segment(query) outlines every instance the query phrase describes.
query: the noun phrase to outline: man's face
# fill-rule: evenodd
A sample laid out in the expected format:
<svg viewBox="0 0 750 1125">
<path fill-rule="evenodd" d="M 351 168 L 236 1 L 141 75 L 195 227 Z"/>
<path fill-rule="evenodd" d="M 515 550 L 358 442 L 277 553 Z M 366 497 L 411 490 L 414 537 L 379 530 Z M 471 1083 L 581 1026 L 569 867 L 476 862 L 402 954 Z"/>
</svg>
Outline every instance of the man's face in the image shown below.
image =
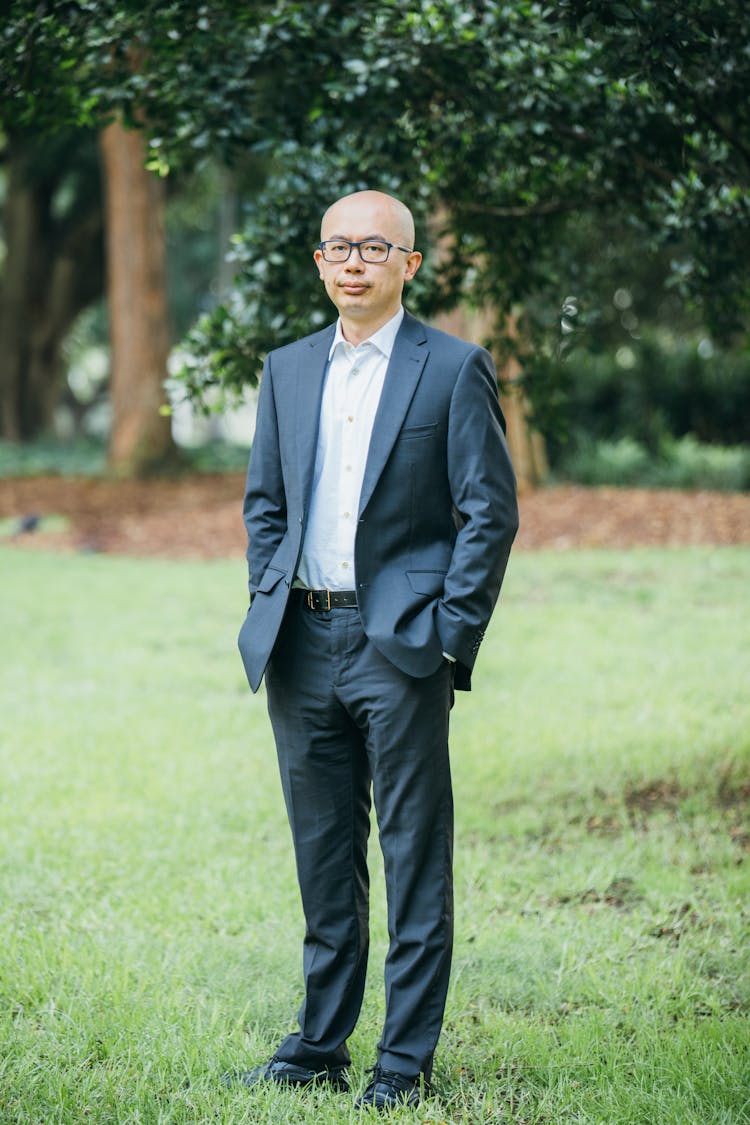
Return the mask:
<svg viewBox="0 0 750 1125">
<path fill-rule="evenodd" d="M 329 296 L 345 321 L 365 325 L 375 330 L 395 315 L 400 305 L 404 284 L 414 276 L 421 261 L 421 254 L 417 251 L 407 254 L 395 246 L 412 246 L 412 236 L 394 200 L 375 192 L 365 192 L 339 200 L 326 214 L 321 231 L 321 241 L 338 238 L 354 242 L 376 239 L 394 244 L 387 261 L 379 264 L 363 262 L 358 249 L 353 249 L 347 261 L 336 263 L 326 262 L 320 250 L 315 250 L 314 257 Z"/>
</svg>

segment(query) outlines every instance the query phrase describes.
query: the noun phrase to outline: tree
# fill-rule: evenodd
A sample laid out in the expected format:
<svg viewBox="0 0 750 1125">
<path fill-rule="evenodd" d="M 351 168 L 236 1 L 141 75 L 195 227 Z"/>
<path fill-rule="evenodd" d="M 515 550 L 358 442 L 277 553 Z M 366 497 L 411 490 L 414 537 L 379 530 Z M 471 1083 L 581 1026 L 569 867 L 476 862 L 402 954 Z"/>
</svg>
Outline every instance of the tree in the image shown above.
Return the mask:
<svg viewBox="0 0 750 1125">
<path fill-rule="evenodd" d="M 495 309 L 498 340 L 513 310 L 522 335 L 514 350 L 528 353 L 541 347 L 532 309 L 557 311 L 572 291 L 584 307 L 595 299 L 596 246 L 584 258 L 572 258 L 570 233 L 584 218 L 592 224 L 625 225 L 637 232 L 643 252 L 666 254 L 670 285 L 697 304 L 717 336 L 744 339 L 750 296 L 750 265 L 743 247 L 750 211 L 748 191 L 750 132 L 746 91 L 750 86 L 750 13 L 742 0 L 621 0 L 617 4 L 564 2 L 550 6 L 528 0 L 511 6 L 494 0 L 387 0 L 373 8 L 331 0 L 312 6 L 284 0 L 272 4 L 98 3 L 65 4 L 65 18 L 34 19 L 33 50 L 14 54 L 12 35 L 1 49 L 2 70 L 23 113 L 37 121 L 59 112 L 44 95 L 50 73 L 65 86 L 62 107 L 79 121 L 118 107 L 126 121 L 143 120 L 153 161 L 163 169 L 209 150 L 228 160 L 248 149 L 266 162 L 268 177 L 234 246 L 239 278 L 232 294 L 191 336 L 195 357 L 180 383 L 195 398 L 217 385 L 231 392 L 255 380 L 266 348 L 312 327 L 327 315 L 324 296 L 311 289 L 309 259 L 321 208 L 338 192 L 370 185 L 393 191 L 412 202 L 427 242 L 449 237 L 450 253 L 439 271 L 422 270 L 412 298 L 422 313 L 448 308 L 465 299 Z M 15 28 L 22 26 L 23 5 L 15 3 Z M 435 215 L 445 216 L 442 228 L 428 230 Z M 72 59 L 76 82 L 64 81 Z"/>
<path fill-rule="evenodd" d="M 120 473 L 142 472 L 163 460 L 171 445 L 169 421 L 160 414 L 169 343 L 164 285 L 164 183 L 144 165 L 158 166 L 159 105 L 164 100 L 172 113 L 167 125 L 185 135 L 184 76 L 197 49 L 196 75 L 212 76 L 214 68 L 204 50 L 211 25 L 204 8 L 197 12 L 186 4 L 119 4 L 118 3 L 11 4 L 0 52 L 2 79 L 6 91 L 1 119 L 9 133 L 33 137 L 39 150 L 48 150 L 61 130 L 83 125 L 104 127 L 101 146 L 106 184 L 109 294 L 113 361 L 112 384 L 113 417 L 109 464 Z M 48 425 L 59 381 L 61 341 L 81 303 L 95 295 L 76 285 L 68 252 L 66 275 L 53 271 L 53 279 L 68 283 L 55 286 L 51 309 L 40 299 L 50 287 L 44 272 L 56 249 L 45 244 L 52 234 L 16 167 L 28 162 L 11 160 L 7 209 L 8 252 L 0 339 L 10 343 L 1 381 L 4 433 L 13 438 L 31 437 Z M 201 134 L 182 144 L 184 156 L 203 146 Z M 145 149 L 145 124 L 151 126 L 152 150 Z M 90 243 L 100 249 L 100 242 L 89 224 Z M 219 37 L 228 35 L 226 18 L 220 22 Z M 88 264 L 78 239 L 79 261 Z M 219 46 L 214 35 L 211 52 Z"/>
<path fill-rule="evenodd" d="M 527 351 L 572 290 L 585 306 L 595 300 L 596 252 L 572 259 L 570 234 L 582 220 L 636 231 L 641 253 L 661 254 L 669 265 L 668 283 L 697 304 L 717 335 L 738 338 L 747 331 L 750 267 L 743 243 L 750 213 L 748 189 L 750 137 L 748 113 L 750 15 L 745 4 L 640 0 L 631 3 L 558 5 L 440 2 L 417 4 L 394 0 L 373 10 L 330 4 L 306 18 L 299 5 L 279 4 L 269 19 L 253 60 L 259 85 L 276 76 L 278 93 L 265 118 L 267 148 L 277 142 L 267 190 L 256 201 L 234 250 L 239 273 L 236 291 L 190 337 L 195 357 L 181 375 L 182 385 L 193 398 L 217 384 L 230 390 L 256 378 L 264 349 L 317 323 L 326 306 L 310 294 L 309 254 L 321 208 L 336 192 L 375 185 L 415 201 L 423 232 L 431 215 L 446 216 L 434 238 L 449 235 L 452 250 L 439 275 L 425 276 L 413 299 L 423 312 L 449 307 L 463 298 L 497 309 L 498 336 L 510 311 L 520 305 Z M 540 326 L 528 314 L 534 303 L 548 313 Z M 298 97 L 291 97 L 283 76 L 293 74 Z"/>
<path fill-rule="evenodd" d="M 4 226 L 6 253 L 0 288 L 0 436 L 7 440 L 28 440 L 49 428 L 57 399 L 62 371 L 61 346 L 78 313 L 101 294 L 103 288 L 102 211 L 95 138 L 91 131 L 66 129 L 56 136 L 41 140 L 21 131 L 7 134 L 2 152 L 5 174 Z"/>
<path fill-rule="evenodd" d="M 163 385 L 170 346 L 169 323 L 165 288 L 165 184 L 145 168 L 145 146 L 140 131 L 126 130 L 116 121 L 103 130 L 101 141 L 106 188 L 108 288 L 112 351 L 111 393 L 113 422 L 110 444 L 110 466 L 123 475 L 157 466 L 169 457 L 172 446 L 169 419 L 159 411 L 164 401 Z"/>
</svg>

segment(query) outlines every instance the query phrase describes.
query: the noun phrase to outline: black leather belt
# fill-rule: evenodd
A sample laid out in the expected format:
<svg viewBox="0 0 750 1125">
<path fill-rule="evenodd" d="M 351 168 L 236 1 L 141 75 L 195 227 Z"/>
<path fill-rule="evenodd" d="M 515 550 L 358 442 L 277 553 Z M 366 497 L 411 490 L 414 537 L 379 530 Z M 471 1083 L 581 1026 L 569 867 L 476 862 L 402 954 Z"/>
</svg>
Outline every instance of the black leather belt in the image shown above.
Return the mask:
<svg viewBox="0 0 750 1125">
<path fill-rule="evenodd" d="M 302 596 L 304 606 L 314 611 L 325 611 L 335 608 L 357 608 L 357 599 L 355 590 L 313 590 L 299 589 L 298 593 Z"/>
</svg>

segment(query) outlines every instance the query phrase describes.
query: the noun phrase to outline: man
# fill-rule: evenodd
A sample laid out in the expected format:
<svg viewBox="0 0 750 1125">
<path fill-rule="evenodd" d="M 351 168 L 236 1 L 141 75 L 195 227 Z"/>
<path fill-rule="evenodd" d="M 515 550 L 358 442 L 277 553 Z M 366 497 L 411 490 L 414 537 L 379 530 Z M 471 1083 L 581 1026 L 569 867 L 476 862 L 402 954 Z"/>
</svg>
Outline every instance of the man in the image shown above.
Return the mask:
<svg viewBox="0 0 750 1125">
<path fill-rule="evenodd" d="M 484 350 L 425 326 L 401 308 L 402 290 L 420 268 L 411 213 L 403 203 L 378 191 L 363 191 L 339 199 L 325 214 L 314 261 L 339 316 L 337 324 L 269 354 L 264 368 L 244 505 L 251 604 L 238 641 L 250 685 L 256 691 L 264 674 L 306 923 L 303 961 L 305 993 L 297 1031 L 285 1038 L 269 1062 L 237 1076 L 242 1083 L 327 1084 L 345 1091 L 350 1058 L 347 1043 L 362 1003 L 368 950 L 368 876 L 366 858 L 372 788 L 385 867 L 390 943 L 385 966 L 386 1015 L 373 1078 L 357 1104 L 384 1110 L 400 1103 L 416 1104 L 429 1082 L 448 986 L 453 930 L 452 874 L 453 810 L 448 751 L 448 720 L 454 688 L 468 689 L 474 660 L 499 592 L 517 523 L 515 488 L 491 358 Z"/>
</svg>

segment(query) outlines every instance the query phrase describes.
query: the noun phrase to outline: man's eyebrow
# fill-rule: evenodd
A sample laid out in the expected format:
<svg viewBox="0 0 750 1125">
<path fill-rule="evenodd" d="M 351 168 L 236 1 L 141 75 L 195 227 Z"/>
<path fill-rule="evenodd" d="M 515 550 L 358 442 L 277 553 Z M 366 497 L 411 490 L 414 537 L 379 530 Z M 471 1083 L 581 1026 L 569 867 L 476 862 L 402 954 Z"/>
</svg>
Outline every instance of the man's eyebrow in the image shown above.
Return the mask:
<svg viewBox="0 0 750 1125">
<path fill-rule="evenodd" d="M 388 242 L 389 240 L 386 236 L 380 233 L 376 233 L 374 234 L 370 234 L 359 240 L 353 240 L 365 242 L 375 240 L 379 241 Z M 352 240 L 343 235 L 335 233 L 327 236 L 323 241 L 336 240 L 336 239 L 349 242 Z"/>
</svg>

